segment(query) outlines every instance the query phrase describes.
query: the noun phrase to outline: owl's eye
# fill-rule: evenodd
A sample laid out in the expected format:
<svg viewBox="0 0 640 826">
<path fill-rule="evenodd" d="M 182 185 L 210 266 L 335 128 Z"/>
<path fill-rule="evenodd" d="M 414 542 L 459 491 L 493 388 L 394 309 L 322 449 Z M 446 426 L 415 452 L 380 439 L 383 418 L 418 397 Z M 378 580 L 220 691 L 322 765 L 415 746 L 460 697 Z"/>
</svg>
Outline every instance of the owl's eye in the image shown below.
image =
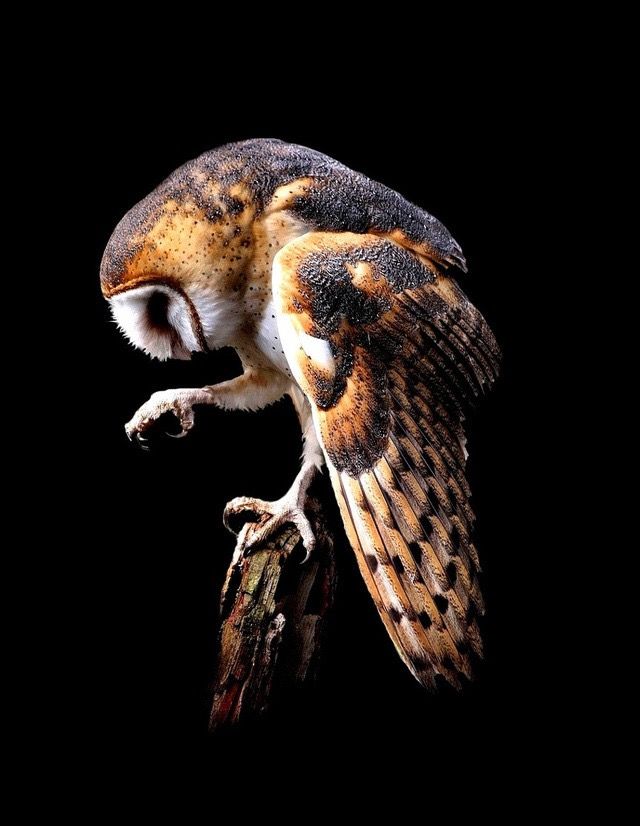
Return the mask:
<svg viewBox="0 0 640 826">
<path fill-rule="evenodd" d="M 155 291 L 149 298 L 147 304 L 147 320 L 150 327 L 160 331 L 167 331 L 170 326 L 168 319 L 169 296 L 163 292 Z"/>
</svg>

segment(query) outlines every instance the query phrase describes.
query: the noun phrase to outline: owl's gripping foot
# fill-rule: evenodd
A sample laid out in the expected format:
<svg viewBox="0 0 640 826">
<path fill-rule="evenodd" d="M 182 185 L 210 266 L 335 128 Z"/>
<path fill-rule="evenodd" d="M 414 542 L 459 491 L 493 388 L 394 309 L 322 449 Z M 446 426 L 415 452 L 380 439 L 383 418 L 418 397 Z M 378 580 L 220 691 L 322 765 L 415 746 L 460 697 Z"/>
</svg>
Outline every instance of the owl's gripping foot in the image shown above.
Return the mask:
<svg viewBox="0 0 640 826">
<path fill-rule="evenodd" d="M 125 426 L 126 433 L 130 440 L 135 439 L 144 449 L 148 449 L 146 444 L 147 439 L 146 435 L 162 415 L 169 412 L 175 415 L 179 422 L 181 429 L 179 434 L 167 434 L 177 438 L 182 438 L 191 430 L 194 424 L 194 417 L 193 404 L 212 404 L 212 393 L 205 389 L 166 390 L 154 393 L 145 404 L 141 406 L 133 417 Z"/>
<path fill-rule="evenodd" d="M 290 490 L 281 499 L 271 502 L 249 497 L 237 497 L 227 504 L 223 517 L 225 526 L 233 533 L 238 533 L 231 524 L 244 517 L 246 521 L 254 523 L 258 523 L 249 530 L 244 540 L 244 547 L 251 550 L 263 542 L 285 524 L 291 523 L 298 529 L 305 549 L 304 563 L 308 560 L 314 549 L 316 541 L 311 525 L 304 511 L 309 487 L 317 469 L 316 464 L 304 466 L 296 478 Z M 254 517 L 247 520 L 247 516 Z"/>
</svg>

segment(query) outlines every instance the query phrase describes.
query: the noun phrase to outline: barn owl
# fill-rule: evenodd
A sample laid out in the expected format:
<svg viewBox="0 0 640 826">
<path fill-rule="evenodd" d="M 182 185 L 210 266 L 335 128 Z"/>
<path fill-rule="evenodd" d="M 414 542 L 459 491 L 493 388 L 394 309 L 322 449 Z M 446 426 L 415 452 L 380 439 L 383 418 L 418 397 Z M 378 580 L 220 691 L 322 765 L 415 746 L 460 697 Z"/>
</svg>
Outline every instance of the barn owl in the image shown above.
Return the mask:
<svg viewBox="0 0 640 826">
<path fill-rule="evenodd" d="M 423 686 L 434 687 L 441 678 L 458 688 L 471 675 L 473 655 L 482 656 L 482 643 L 476 618 L 485 610 L 478 582 L 479 560 L 471 538 L 474 515 L 469 505 L 464 425 L 468 410 L 497 376 L 499 349 L 487 323 L 462 292 L 451 271 L 467 269 L 461 248 L 440 221 L 388 188 L 314 150 L 276 140 L 258 139 L 225 145 L 185 164 L 124 216 L 110 238 L 100 267 L 101 289 L 120 328 L 131 342 L 154 358 L 188 359 L 192 353 L 233 346 L 243 364 L 243 374 L 229 381 L 197 389 L 175 389 L 154 393 L 126 425 L 126 434 L 143 442 L 152 423 L 168 410 L 178 418 L 183 436 L 194 426 L 194 405 L 215 405 L 227 409 L 258 410 L 288 394 L 299 417 L 304 443 L 302 466 L 288 493 L 274 503 L 241 496 L 227 505 L 226 516 L 250 510 L 265 517 L 252 542 L 259 542 L 286 521 L 297 525 L 308 555 L 313 552 L 314 535 L 304 511 L 306 493 L 315 474 L 326 464 L 347 535 L 364 580 L 400 657 Z"/>
</svg>

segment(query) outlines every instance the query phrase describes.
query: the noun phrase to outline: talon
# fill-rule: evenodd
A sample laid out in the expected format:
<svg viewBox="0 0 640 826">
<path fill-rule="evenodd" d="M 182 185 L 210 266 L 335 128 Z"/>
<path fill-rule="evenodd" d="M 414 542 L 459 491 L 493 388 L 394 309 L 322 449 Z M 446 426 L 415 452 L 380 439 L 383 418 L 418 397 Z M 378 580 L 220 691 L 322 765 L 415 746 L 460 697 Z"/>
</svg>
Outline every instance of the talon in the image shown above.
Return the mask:
<svg viewBox="0 0 640 826">
<path fill-rule="evenodd" d="M 286 497 L 276 502 L 269 502 L 248 497 L 238 497 L 227 504 L 223 514 L 223 522 L 226 528 L 238 537 L 242 528 L 231 523 L 237 519 L 244 519 L 243 529 L 249 522 L 263 522 L 253 527 L 252 534 L 247 537 L 243 537 L 243 544 L 247 551 L 265 541 L 285 523 L 291 523 L 296 527 L 300 535 L 305 552 L 301 565 L 308 561 L 315 547 L 315 538 L 311 525 L 299 503 L 292 504 L 290 497 Z"/>
<path fill-rule="evenodd" d="M 147 443 L 148 439 L 138 430 L 133 430 L 133 436 L 137 445 L 142 449 L 148 451 L 150 449 Z M 132 436 L 128 433 L 130 441 L 134 441 L 133 440 Z"/>
<path fill-rule="evenodd" d="M 194 416 L 191 403 L 180 392 L 166 391 L 167 392 L 154 393 L 125 426 L 125 431 L 129 440 L 135 440 L 144 449 L 149 449 L 144 443 L 148 441 L 147 437 L 143 435 L 164 413 L 172 413 L 177 419 L 180 425 L 180 432 L 176 434 L 169 433 L 165 434 L 174 438 L 183 438 L 194 426 Z"/>
<path fill-rule="evenodd" d="M 315 536 L 314 536 L 310 525 L 305 516 L 306 525 L 302 525 L 297 522 L 295 524 L 300 534 L 305 554 L 299 565 L 304 565 L 310 558 L 315 548 Z"/>
<path fill-rule="evenodd" d="M 192 416 L 186 415 L 179 417 L 179 423 L 182 431 L 178 434 L 168 434 L 175 438 L 184 438 L 190 431 L 194 425 L 194 420 Z"/>
<path fill-rule="evenodd" d="M 300 565 L 304 565 L 309 560 L 311 555 L 311 551 L 310 549 L 303 545 L 305 549 L 305 555 L 303 559 L 301 560 Z"/>
<path fill-rule="evenodd" d="M 258 521 L 260 515 L 266 513 L 265 506 L 268 504 L 257 500 L 253 500 L 247 497 L 237 497 L 229 502 L 226 506 L 223 513 L 223 524 L 230 532 L 237 536 L 244 525 L 238 527 L 237 531 L 232 524 L 233 519 L 245 517 L 245 525 Z"/>
</svg>

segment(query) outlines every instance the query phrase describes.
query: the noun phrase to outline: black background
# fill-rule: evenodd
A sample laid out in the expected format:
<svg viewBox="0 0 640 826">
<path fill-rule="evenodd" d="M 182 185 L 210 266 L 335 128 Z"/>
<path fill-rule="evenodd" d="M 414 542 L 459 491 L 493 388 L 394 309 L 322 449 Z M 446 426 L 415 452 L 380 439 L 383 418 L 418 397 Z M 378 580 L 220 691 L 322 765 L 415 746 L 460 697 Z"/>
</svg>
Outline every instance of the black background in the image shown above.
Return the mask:
<svg viewBox="0 0 640 826">
<path fill-rule="evenodd" d="M 401 89 L 393 99 L 370 90 L 366 98 L 337 86 L 315 101 L 286 105 L 282 96 L 254 101 L 229 96 L 209 101 L 142 95 L 127 99 L 124 88 L 99 90 L 69 140 L 75 168 L 72 193 L 78 216 L 73 243 L 74 312 L 84 352 L 73 360 L 73 387 L 79 411 L 77 441 L 68 451 L 80 468 L 74 502 L 92 529 L 71 530 L 76 551 L 71 625 L 76 673 L 70 689 L 75 715 L 84 721 L 92 752 L 115 748 L 123 765 L 146 765 L 147 759 L 186 760 L 202 754 L 233 771 L 247 772 L 246 759 L 303 773 L 320 749 L 360 766 L 371 764 L 373 787 L 378 761 L 413 761 L 418 775 L 424 760 L 444 770 L 453 761 L 472 766 L 487 741 L 514 765 L 541 733 L 546 702 L 558 703 L 550 665 L 551 629 L 549 606 L 530 565 L 538 539 L 531 513 L 535 470 L 544 460 L 532 419 L 542 370 L 534 355 L 536 298 L 530 274 L 538 264 L 521 255 L 536 172 L 527 150 L 531 115 L 483 78 L 463 99 L 452 89 L 455 106 L 428 107 L 415 122 L 416 89 Z M 301 444 L 294 414 L 285 402 L 256 414 L 199 411 L 196 430 L 184 441 L 161 441 L 147 454 L 127 442 L 122 426 L 154 390 L 216 382 L 236 374 L 239 364 L 229 350 L 196 358 L 192 363 L 156 363 L 131 348 L 118 333 L 98 289 L 98 269 L 102 251 L 117 220 L 179 164 L 220 143 L 255 136 L 277 137 L 314 147 L 389 185 L 442 219 L 463 247 L 471 272 L 460 283 L 486 317 L 504 351 L 503 375 L 470 424 L 469 471 L 477 516 L 477 542 L 484 570 L 486 660 L 475 683 L 462 694 L 429 695 L 409 675 L 389 642 L 345 543 L 340 554 L 341 584 L 323 672 L 317 685 L 265 720 L 213 738 L 206 734 L 210 683 L 214 667 L 217 599 L 234 542 L 220 522 L 224 503 L 235 495 L 280 496 L 296 474 Z"/>
</svg>

